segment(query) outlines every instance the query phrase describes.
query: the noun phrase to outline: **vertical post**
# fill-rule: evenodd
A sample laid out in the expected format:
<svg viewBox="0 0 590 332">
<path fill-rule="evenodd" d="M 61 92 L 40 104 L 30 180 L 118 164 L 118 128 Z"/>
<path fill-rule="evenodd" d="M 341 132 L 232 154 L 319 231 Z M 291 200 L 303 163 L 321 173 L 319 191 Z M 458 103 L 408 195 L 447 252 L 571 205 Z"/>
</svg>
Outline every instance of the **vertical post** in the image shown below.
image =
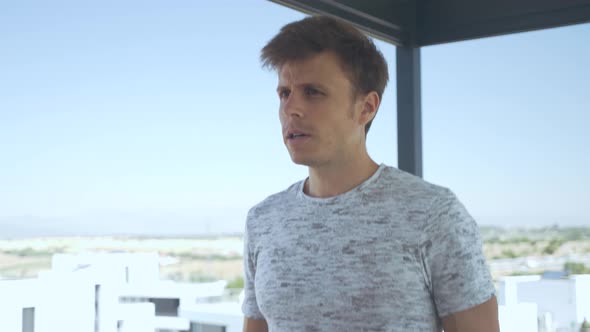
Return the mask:
<svg viewBox="0 0 590 332">
<path fill-rule="evenodd" d="M 402 170 L 413 174 L 420 177 L 423 177 L 422 152 L 421 100 L 421 71 L 420 48 L 396 46 L 396 53 L 397 85 L 397 115 L 398 137 L 398 168 Z"/>
<path fill-rule="evenodd" d="M 22 332 L 34 332 L 35 330 L 35 308 L 33 307 L 27 307 L 22 309 Z"/>
<path fill-rule="evenodd" d="M 100 285 L 97 284 L 95 285 L 94 306 L 95 315 L 94 320 L 94 332 L 99 332 L 100 330 Z"/>
</svg>

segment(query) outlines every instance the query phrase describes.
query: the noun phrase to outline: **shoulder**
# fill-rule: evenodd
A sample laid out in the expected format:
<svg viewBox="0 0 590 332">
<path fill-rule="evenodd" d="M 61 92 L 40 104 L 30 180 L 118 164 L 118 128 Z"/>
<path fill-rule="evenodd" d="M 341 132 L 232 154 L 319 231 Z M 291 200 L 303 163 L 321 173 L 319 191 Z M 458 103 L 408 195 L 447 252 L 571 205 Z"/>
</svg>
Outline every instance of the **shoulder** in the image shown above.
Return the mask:
<svg viewBox="0 0 590 332">
<path fill-rule="evenodd" d="M 474 229 L 475 223 L 453 191 L 446 187 L 432 183 L 414 175 L 392 167 L 387 167 L 381 176 L 380 183 L 381 189 L 389 199 L 393 199 L 394 205 L 399 207 L 407 213 L 411 222 L 409 226 L 415 231 L 419 233 L 422 241 L 464 228 Z"/>
<path fill-rule="evenodd" d="M 436 201 L 453 196 L 453 194 L 450 189 L 427 181 L 419 177 L 388 165 L 383 171 L 380 177 L 379 186 L 385 192 L 408 205 L 421 210 L 425 210 L 429 209 L 434 205 Z"/>
<path fill-rule="evenodd" d="M 405 204 L 421 214 L 420 222 L 416 225 L 421 234 L 422 241 L 426 243 L 435 239 L 442 240 L 450 240 L 459 241 L 460 238 L 469 237 L 475 239 L 479 237 L 479 228 L 477 223 L 457 196 L 451 189 L 430 183 L 412 175 L 405 174 L 400 177 L 404 179 L 401 181 L 407 185 L 405 189 Z"/>
<path fill-rule="evenodd" d="M 271 195 L 252 207 L 248 212 L 247 219 L 247 228 L 255 227 L 257 224 L 261 224 L 259 220 L 271 218 L 276 216 L 283 212 L 286 206 L 292 203 L 295 199 L 303 181 L 303 180 L 290 185 L 287 189 Z"/>
</svg>

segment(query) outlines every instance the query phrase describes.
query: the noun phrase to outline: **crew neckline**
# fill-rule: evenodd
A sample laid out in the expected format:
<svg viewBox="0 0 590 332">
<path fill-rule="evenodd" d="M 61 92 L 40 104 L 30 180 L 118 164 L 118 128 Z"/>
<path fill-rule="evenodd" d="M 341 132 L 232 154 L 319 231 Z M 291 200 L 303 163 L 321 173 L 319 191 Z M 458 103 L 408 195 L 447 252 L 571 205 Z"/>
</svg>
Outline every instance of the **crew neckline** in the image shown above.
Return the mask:
<svg viewBox="0 0 590 332">
<path fill-rule="evenodd" d="M 297 198 L 301 199 L 305 201 L 319 203 L 328 203 L 332 202 L 336 200 L 342 199 L 352 195 L 368 186 L 373 183 L 387 166 L 383 163 L 381 163 L 376 171 L 367 179 L 357 186 L 343 193 L 334 196 L 321 198 L 322 197 L 313 197 L 306 194 L 303 192 L 305 181 L 310 177 L 307 177 L 303 180 L 300 181 L 297 187 Z"/>
</svg>

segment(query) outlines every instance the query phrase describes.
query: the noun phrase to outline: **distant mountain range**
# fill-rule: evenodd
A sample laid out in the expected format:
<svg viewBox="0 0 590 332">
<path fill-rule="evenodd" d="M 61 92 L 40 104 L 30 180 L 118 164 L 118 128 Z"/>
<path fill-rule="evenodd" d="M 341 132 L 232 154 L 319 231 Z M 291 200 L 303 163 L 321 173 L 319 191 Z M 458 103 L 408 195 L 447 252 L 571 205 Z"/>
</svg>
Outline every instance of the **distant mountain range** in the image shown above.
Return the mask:
<svg viewBox="0 0 590 332">
<path fill-rule="evenodd" d="M 245 220 L 226 221 L 222 218 L 203 218 L 186 216 L 182 217 L 145 216 L 129 215 L 105 215 L 103 216 L 93 216 L 77 218 L 49 218 L 32 216 L 0 217 L 0 239 L 16 239 L 33 237 L 80 236 L 141 236 L 168 237 L 221 235 L 242 233 Z"/>
</svg>

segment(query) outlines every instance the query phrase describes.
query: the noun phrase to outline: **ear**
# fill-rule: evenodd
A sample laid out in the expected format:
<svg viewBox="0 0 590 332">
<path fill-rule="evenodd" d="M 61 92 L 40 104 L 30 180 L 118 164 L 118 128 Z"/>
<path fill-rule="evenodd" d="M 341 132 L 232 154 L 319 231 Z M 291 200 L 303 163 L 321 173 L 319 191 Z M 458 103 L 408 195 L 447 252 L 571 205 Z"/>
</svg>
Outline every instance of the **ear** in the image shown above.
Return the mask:
<svg viewBox="0 0 590 332">
<path fill-rule="evenodd" d="M 365 96 L 361 98 L 362 105 L 360 105 L 362 109 L 358 121 L 364 126 L 374 118 L 376 114 L 380 104 L 380 99 L 378 95 L 374 90 Z"/>
</svg>

